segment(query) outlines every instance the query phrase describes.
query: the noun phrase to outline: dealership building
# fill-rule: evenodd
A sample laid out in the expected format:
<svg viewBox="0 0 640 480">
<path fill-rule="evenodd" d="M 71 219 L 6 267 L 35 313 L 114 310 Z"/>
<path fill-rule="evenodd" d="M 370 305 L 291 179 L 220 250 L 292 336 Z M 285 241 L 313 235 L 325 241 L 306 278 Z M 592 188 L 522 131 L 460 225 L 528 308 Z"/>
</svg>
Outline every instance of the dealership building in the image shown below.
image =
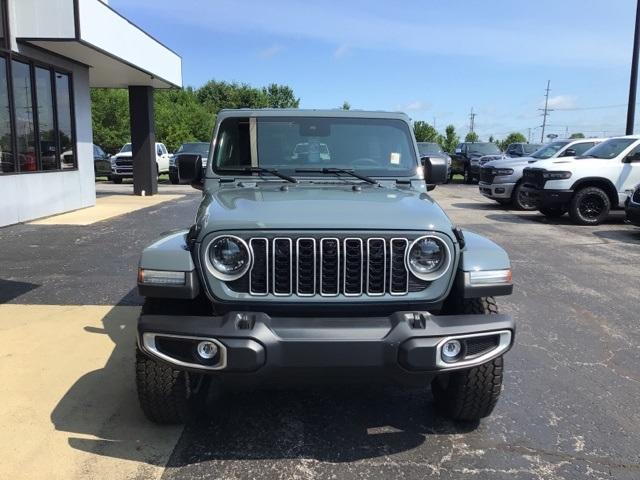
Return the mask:
<svg viewBox="0 0 640 480">
<path fill-rule="evenodd" d="M 90 87 L 129 88 L 129 95 L 134 163 L 134 188 L 152 195 L 157 189 L 156 180 L 152 174 L 151 161 L 155 166 L 155 138 L 153 122 L 153 89 L 182 87 L 182 64 L 179 56 L 111 8 L 106 0 L 0 0 L 0 227 L 95 205 L 96 200 L 90 94 Z"/>
</svg>

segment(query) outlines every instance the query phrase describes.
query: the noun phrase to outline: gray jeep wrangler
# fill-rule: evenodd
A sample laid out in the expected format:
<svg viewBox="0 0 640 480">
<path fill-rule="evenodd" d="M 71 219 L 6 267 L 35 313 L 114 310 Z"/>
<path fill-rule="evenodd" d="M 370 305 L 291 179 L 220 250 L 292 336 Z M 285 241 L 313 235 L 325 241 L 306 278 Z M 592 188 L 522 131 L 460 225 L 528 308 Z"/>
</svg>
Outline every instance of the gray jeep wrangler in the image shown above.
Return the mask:
<svg viewBox="0 0 640 480">
<path fill-rule="evenodd" d="M 427 192 L 446 180 L 447 166 L 443 158 L 428 158 L 422 168 L 409 118 L 403 113 L 244 109 L 219 112 L 205 172 L 199 155 L 183 155 L 179 165 L 180 180 L 204 191 L 195 222 L 189 229 L 166 234 L 143 251 L 139 265 L 138 288 L 145 301 L 138 323 L 137 386 L 143 412 L 155 423 L 177 423 L 211 405 L 219 392 L 235 387 L 252 388 L 270 384 L 333 381 L 393 382 L 414 385 L 431 385 L 435 403 L 442 413 L 456 420 L 475 421 L 490 414 L 500 396 L 503 373 L 503 354 L 513 346 L 515 327 L 512 317 L 499 313 L 493 297 L 512 293 L 511 264 L 503 248 L 474 233 L 459 230 Z"/>
</svg>

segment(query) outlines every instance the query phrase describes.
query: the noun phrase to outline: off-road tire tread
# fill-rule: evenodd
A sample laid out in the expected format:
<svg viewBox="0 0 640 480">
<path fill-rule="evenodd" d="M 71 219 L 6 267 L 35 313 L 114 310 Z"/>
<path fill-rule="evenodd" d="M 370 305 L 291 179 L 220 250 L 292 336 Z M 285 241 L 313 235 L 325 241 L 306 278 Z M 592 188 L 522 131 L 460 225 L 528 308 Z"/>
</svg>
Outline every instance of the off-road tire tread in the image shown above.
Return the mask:
<svg viewBox="0 0 640 480">
<path fill-rule="evenodd" d="M 606 192 L 598 187 L 585 187 L 574 194 L 569 205 L 569 215 L 573 222 L 582 225 L 593 226 L 598 225 L 604 221 L 607 217 L 611 208 L 611 202 Z M 605 203 L 605 212 L 603 213 L 597 218 L 593 220 L 585 220 L 579 212 L 579 203 L 582 197 L 590 193 L 601 195 Z"/>
<path fill-rule="evenodd" d="M 432 392 L 437 408 L 450 418 L 457 421 L 476 421 L 491 414 L 499 398 L 502 386 L 503 370 L 503 357 L 500 356 L 479 366 L 464 370 L 456 371 L 448 374 L 448 382 L 445 388 L 442 385 L 437 377 L 432 381 Z M 493 297 L 467 299 L 457 302 L 458 308 L 456 313 L 469 314 L 498 314 L 498 305 Z"/>
<path fill-rule="evenodd" d="M 177 424 L 184 423 L 187 419 L 189 411 L 189 397 L 187 373 L 163 364 L 147 356 L 136 347 L 136 380 L 139 402 L 144 413 L 149 420 L 159 424 Z"/>
</svg>

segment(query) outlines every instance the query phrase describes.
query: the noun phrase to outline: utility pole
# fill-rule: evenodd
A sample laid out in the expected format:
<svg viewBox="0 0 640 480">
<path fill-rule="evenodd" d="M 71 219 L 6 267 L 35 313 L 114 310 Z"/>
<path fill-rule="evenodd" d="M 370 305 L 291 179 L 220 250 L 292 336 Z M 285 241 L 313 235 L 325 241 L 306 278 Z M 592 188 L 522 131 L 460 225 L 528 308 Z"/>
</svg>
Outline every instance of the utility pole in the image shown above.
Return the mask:
<svg viewBox="0 0 640 480">
<path fill-rule="evenodd" d="M 437 130 L 436 125 L 436 118 L 434 115 L 433 120 L 433 126 L 434 130 Z"/>
<path fill-rule="evenodd" d="M 473 134 L 474 130 L 475 118 L 477 114 L 473 112 L 473 107 L 471 108 L 470 117 L 470 132 L 472 132 Z"/>
<path fill-rule="evenodd" d="M 542 128 L 541 135 L 541 143 L 544 143 L 544 136 L 546 125 L 547 116 L 548 116 L 550 111 L 552 111 L 552 110 L 548 108 L 548 102 L 550 87 L 550 80 L 548 80 L 545 96 L 545 102 L 544 109 L 538 109 L 543 111 L 542 115 L 543 117 L 543 122 L 541 128 Z"/>
<path fill-rule="evenodd" d="M 531 141 L 531 129 L 529 126 L 528 131 L 528 140 L 527 140 L 529 144 Z"/>
<path fill-rule="evenodd" d="M 638 0 L 636 11 L 636 18 L 634 34 L 634 39 L 631 69 L 628 105 L 627 115 L 626 132 L 627 135 L 632 135 L 634 131 L 635 108 L 636 100 L 637 81 L 638 73 L 638 59 L 640 48 L 640 0 Z"/>
</svg>

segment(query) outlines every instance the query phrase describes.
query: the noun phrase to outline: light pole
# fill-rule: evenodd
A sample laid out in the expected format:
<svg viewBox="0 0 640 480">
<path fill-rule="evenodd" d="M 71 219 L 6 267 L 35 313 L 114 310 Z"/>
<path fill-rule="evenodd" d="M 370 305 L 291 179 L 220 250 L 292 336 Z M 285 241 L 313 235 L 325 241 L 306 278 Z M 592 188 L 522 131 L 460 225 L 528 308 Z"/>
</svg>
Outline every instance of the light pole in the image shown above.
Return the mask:
<svg viewBox="0 0 640 480">
<path fill-rule="evenodd" d="M 637 78 L 638 74 L 638 56 L 640 48 L 640 0 L 638 0 L 636 11 L 636 17 L 634 33 L 634 37 L 633 52 L 631 68 L 629 94 L 628 108 L 627 112 L 626 135 L 632 135 L 634 131 L 635 105 L 636 103 Z"/>
</svg>

